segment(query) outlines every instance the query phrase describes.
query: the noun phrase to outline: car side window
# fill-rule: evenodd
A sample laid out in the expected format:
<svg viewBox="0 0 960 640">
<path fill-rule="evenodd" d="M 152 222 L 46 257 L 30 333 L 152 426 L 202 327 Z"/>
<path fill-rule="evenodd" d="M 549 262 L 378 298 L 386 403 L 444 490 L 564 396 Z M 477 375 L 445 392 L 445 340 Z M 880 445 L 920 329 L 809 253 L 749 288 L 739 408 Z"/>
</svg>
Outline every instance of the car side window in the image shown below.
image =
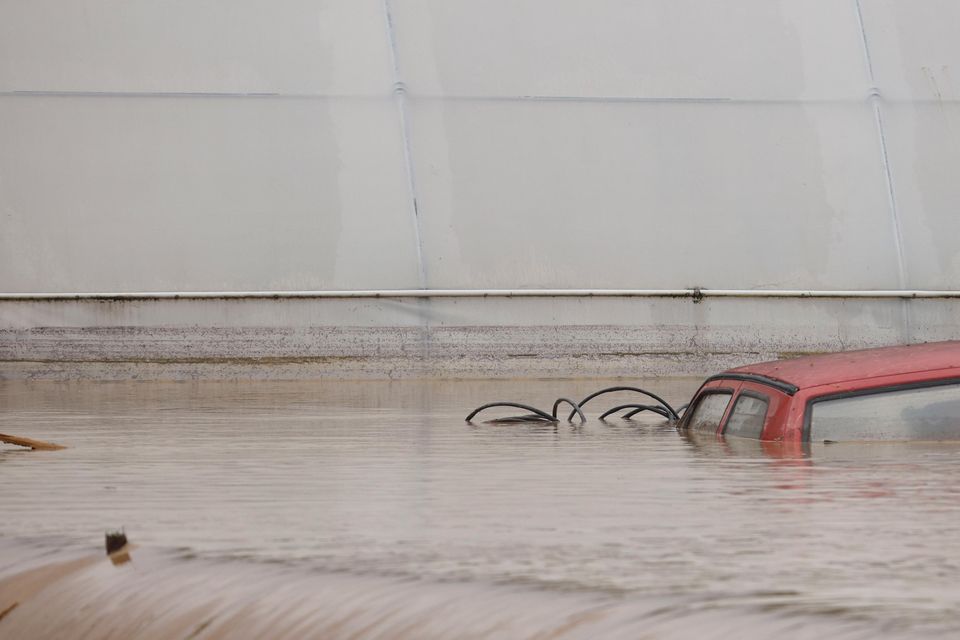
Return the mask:
<svg viewBox="0 0 960 640">
<path fill-rule="evenodd" d="M 768 400 L 757 396 L 741 393 L 736 402 L 724 429 L 724 435 L 760 439 L 762 434 L 768 407 Z"/>
<path fill-rule="evenodd" d="M 954 439 L 960 435 L 960 384 L 953 383 L 927 387 L 893 390 L 815 401 L 810 408 L 809 437 L 811 441 L 894 440 L 931 440 Z"/>
<path fill-rule="evenodd" d="M 688 429 L 700 431 L 716 431 L 732 396 L 731 392 L 712 392 L 701 396 L 687 424 Z"/>
</svg>

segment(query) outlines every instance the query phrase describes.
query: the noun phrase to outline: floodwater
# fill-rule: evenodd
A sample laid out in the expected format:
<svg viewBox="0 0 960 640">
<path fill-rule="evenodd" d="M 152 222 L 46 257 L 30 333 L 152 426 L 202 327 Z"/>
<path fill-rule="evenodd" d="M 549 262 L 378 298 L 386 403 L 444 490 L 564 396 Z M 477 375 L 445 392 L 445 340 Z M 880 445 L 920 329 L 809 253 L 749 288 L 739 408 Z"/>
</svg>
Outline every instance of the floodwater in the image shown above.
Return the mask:
<svg viewBox="0 0 960 640">
<path fill-rule="evenodd" d="M 607 381 L 149 382 L 105 383 L 0 382 L 0 431 L 68 445 L 62 452 L 35 452 L 0 445 L 0 637 L 581 638 L 861 638 L 960 635 L 960 445 L 951 443 L 816 445 L 807 450 L 742 440 L 686 437 L 653 418 L 597 420 L 602 409 L 634 399 L 628 394 L 599 398 L 587 405 L 588 424 L 465 424 L 468 411 L 489 400 L 516 400 L 549 409 L 557 395 L 579 398 L 613 382 L 645 385 L 677 404 L 687 401 L 698 380 Z M 114 565 L 103 556 L 103 532 L 121 526 L 135 545 L 130 562 Z"/>
</svg>

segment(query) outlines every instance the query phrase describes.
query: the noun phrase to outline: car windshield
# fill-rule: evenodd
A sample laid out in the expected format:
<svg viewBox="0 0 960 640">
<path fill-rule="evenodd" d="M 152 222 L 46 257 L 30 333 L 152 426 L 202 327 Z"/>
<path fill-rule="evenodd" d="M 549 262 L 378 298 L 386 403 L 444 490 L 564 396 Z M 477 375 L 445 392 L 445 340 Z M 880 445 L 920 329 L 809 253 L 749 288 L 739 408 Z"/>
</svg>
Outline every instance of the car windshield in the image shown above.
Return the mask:
<svg viewBox="0 0 960 640">
<path fill-rule="evenodd" d="M 953 383 L 909 389 L 893 390 L 814 402 L 811 407 L 810 422 L 810 440 L 814 442 L 824 441 L 879 440 L 931 440 L 960 439 L 960 383 Z"/>
</svg>

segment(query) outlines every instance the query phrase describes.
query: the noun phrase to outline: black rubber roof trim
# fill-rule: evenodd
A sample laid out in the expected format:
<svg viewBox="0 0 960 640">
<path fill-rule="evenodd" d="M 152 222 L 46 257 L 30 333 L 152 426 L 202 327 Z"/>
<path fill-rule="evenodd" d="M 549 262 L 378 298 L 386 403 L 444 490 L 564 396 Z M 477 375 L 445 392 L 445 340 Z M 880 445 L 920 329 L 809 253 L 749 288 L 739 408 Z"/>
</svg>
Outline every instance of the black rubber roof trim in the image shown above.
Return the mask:
<svg viewBox="0 0 960 640">
<path fill-rule="evenodd" d="M 719 380 L 737 380 L 754 382 L 775 388 L 791 396 L 795 395 L 800 388 L 795 385 L 779 380 L 758 374 L 736 373 L 721 373 L 708 378 L 704 383 Z"/>
</svg>

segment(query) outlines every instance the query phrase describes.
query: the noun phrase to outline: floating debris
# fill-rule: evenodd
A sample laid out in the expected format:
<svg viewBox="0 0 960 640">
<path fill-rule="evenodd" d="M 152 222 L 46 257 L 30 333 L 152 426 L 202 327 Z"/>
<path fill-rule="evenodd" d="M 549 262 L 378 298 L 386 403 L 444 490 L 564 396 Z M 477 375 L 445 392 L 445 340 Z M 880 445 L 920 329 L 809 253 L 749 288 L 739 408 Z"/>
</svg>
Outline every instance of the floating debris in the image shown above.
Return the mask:
<svg viewBox="0 0 960 640">
<path fill-rule="evenodd" d="M 66 447 L 56 444 L 28 438 L 5 434 L 0 433 L 0 442 L 3 442 L 36 450 L 58 450 L 65 449 Z"/>
<path fill-rule="evenodd" d="M 125 531 L 122 530 L 118 531 L 108 531 L 105 535 L 105 543 L 107 555 L 114 566 L 121 566 L 131 561 L 131 552 L 133 548 L 128 542 Z"/>
<path fill-rule="evenodd" d="M 10 606 L 0 611 L 0 620 L 1 620 L 16 608 L 20 604 L 17 602 L 13 602 Z"/>
<path fill-rule="evenodd" d="M 120 530 L 118 531 L 107 531 L 105 534 L 105 541 L 106 553 L 109 555 L 117 552 L 123 549 L 128 543 L 128 541 L 124 530 Z"/>
</svg>

